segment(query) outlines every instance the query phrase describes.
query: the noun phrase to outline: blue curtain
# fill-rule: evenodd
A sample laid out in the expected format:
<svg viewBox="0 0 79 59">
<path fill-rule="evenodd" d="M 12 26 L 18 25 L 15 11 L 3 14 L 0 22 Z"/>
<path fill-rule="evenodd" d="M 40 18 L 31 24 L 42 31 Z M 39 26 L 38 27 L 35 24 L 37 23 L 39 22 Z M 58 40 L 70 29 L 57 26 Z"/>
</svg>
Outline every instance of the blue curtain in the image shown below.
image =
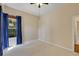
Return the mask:
<svg viewBox="0 0 79 59">
<path fill-rule="evenodd" d="M 2 10 L 0 5 L 0 56 L 4 55 L 3 54 L 2 45 L 1 34 L 1 12 Z"/>
<path fill-rule="evenodd" d="M 21 25 L 21 16 L 16 16 L 16 34 L 17 40 L 17 44 L 22 44 L 22 38 Z"/>
<path fill-rule="evenodd" d="M 3 40 L 2 45 L 3 49 L 8 47 L 9 46 L 8 35 L 8 14 L 4 13 L 2 13 L 2 17 L 1 26 L 1 33 L 2 31 L 1 36 L 2 34 L 1 38 L 2 36 L 2 42 Z"/>
</svg>

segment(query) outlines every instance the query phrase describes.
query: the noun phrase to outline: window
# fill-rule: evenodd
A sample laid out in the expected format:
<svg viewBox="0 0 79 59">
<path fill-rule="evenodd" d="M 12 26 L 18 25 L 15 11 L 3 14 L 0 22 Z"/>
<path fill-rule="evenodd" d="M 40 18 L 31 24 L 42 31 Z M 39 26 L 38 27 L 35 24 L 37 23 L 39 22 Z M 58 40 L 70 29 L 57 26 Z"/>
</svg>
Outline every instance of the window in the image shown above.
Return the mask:
<svg viewBox="0 0 79 59">
<path fill-rule="evenodd" d="M 8 35 L 9 43 L 9 47 L 15 46 L 16 44 L 16 18 L 12 17 L 14 16 L 9 16 L 8 19 Z"/>
</svg>

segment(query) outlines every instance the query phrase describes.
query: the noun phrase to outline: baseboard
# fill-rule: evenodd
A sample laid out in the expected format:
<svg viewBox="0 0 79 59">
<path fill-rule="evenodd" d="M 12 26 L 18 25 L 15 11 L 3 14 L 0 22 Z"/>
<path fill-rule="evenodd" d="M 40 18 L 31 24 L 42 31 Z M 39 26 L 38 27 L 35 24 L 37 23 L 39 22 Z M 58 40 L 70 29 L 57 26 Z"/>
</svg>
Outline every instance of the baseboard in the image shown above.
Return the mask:
<svg viewBox="0 0 79 59">
<path fill-rule="evenodd" d="M 23 43 L 24 44 L 30 44 L 34 42 L 39 41 L 40 40 L 29 40 Z"/>
<path fill-rule="evenodd" d="M 49 42 L 44 40 L 39 40 L 41 41 L 51 45 L 59 47 L 69 51 L 73 52 L 73 50 L 69 48 L 61 46 L 61 45 Z"/>
</svg>

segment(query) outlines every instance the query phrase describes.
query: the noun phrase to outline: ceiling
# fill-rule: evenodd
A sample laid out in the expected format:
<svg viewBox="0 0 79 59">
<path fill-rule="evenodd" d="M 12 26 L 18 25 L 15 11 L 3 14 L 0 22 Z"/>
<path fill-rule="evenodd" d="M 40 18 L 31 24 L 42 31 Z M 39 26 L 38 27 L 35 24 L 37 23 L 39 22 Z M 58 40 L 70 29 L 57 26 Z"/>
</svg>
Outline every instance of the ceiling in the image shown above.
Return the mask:
<svg viewBox="0 0 79 59">
<path fill-rule="evenodd" d="M 47 4 L 49 5 L 43 6 L 40 8 L 36 7 L 38 6 L 32 5 L 29 3 L 5 3 L 5 5 L 18 10 L 23 11 L 36 16 L 43 15 L 49 12 L 54 9 L 58 4 L 59 7 L 60 4 L 51 3 Z"/>
</svg>

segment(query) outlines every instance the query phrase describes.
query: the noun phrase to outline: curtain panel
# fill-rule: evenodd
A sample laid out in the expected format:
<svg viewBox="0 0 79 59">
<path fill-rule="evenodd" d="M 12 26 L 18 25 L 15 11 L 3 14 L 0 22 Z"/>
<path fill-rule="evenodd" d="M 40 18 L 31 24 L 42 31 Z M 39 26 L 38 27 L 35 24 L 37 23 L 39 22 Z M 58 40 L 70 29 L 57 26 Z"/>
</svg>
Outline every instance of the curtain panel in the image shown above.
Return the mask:
<svg viewBox="0 0 79 59">
<path fill-rule="evenodd" d="M 22 44 L 22 38 L 21 25 L 21 16 L 16 16 L 16 34 L 17 40 L 17 44 Z"/>
<path fill-rule="evenodd" d="M 8 14 L 4 13 L 2 13 L 2 17 L 1 21 L 2 19 L 1 24 L 1 33 L 2 31 L 1 36 L 2 34 L 1 38 L 2 36 L 2 45 L 3 49 L 7 48 L 9 46 L 8 35 Z"/>
<path fill-rule="evenodd" d="M 2 10 L 1 5 L 0 7 L 0 56 L 4 55 L 3 54 L 2 48 L 2 44 L 1 33 L 1 16 L 2 12 L 1 14 Z"/>
</svg>

